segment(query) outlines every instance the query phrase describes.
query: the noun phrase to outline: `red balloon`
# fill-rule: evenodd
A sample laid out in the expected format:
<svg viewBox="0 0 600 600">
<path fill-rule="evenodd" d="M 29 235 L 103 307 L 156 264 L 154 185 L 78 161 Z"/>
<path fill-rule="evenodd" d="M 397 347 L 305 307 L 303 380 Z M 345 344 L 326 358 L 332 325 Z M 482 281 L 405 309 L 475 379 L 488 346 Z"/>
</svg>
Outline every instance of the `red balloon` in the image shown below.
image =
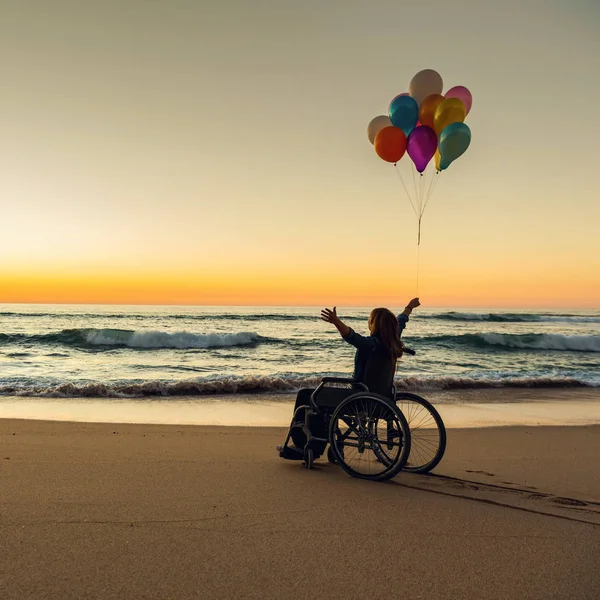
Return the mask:
<svg viewBox="0 0 600 600">
<path fill-rule="evenodd" d="M 402 157 L 406 150 L 406 136 L 402 130 L 393 126 L 388 126 L 379 131 L 375 138 L 374 145 L 375 150 L 379 157 L 385 161 L 392 163 L 398 162 Z"/>
</svg>

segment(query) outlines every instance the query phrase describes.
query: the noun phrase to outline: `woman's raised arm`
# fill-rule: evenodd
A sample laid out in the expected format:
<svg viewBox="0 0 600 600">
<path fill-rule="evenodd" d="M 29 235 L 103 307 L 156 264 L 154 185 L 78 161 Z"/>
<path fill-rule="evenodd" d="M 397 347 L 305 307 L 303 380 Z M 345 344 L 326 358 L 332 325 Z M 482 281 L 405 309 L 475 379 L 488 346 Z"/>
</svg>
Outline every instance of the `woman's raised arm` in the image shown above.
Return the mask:
<svg viewBox="0 0 600 600">
<path fill-rule="evenodd" d="M 344 337 L 348 336 L 351 330 L 348 326 L 341 321 L 337 315 L 336 308 L 335 306 L 332 310 L 326 308 L 321 311 L 321 319 L 325 321 L 334 325 L 338 330 L 341 336 Z"/>
</svg>

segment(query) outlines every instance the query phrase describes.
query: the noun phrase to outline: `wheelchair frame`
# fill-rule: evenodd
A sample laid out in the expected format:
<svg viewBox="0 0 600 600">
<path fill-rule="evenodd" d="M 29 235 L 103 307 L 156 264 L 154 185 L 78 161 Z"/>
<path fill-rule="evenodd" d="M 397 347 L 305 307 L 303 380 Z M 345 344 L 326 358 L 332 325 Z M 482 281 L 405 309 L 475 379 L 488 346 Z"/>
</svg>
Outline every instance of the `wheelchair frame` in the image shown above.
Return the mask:
<svg viewBox="0 0 600 600">
<path fill-rule="evenodd" d="M 403 414 L 393 401 L 393 397 L 389 398 L 370 392 L 366 385 L 351 378 L 325 377 L 310 396 L 309 403 L 298 406 L 294 412 L 289 430 L 279 455 L 283 458 L 294 429 L 301 429 L 307 439 L 303 451 L 304 463 L 307 469 L 311 469 L 315 458 L 315 444 L 330 444 L 330 452 L 334 447 L 332 427 L 336 416 L 344 405 L 361 398 L 362 393 L 366 399 L 386 406 L 390 412 L 390 423 L 392 418 L 397 420 L 402 431 L 396 435 L 401 440 L 401 449 L 396 459 L 391 459 L 382 449 L 381 443 L 377 440 L 379 447 L 379 454 L 371 447 L 380 462 L 388 469 L 379 475 L 369 476 L 358 473 L 345 463 L 343 456 L 336 456 L 337 461 L 349 474 L 353 476 L 379 480 L 389 479 L 402 469 L 408 458 L 410 451 L 410 430 Z M 351 393 L 336 406 L 331 407 L 331 414 L 328 424 L 328 438 L 313 435 L 310 425 L 311 418 L 327 412 L 324 408 L 318 406 L 316 399 L 318 395 L 328 383 L 343 384 L 350 384 L 359 388 Z M 388 437 L 387 448 L 391 450 L 393 443 Z M 304 419 L 297 418 L 301 411 L 304 411 Z M 365 431 L 365 436 L 371 436 L 371 443 L 374 435 Z M 392 430 L 388 423 L 388 436 Z M 332 454 L 340 454 L 337 448 Z M 358 451 L 362 453 L 361 447 L 359 442 Z"/>
<path fill-rule="evenodd" d="M 315 398 L 327 383 L 350 384 L 361 386 L 362 391 L 369 392 L 367 386 L 350 378 L 325 377 L 313 392 L 310 397 L 309 404 L 298 406 L 294 412 L 288 434 L 283 446 L 287 448 L 293 428 L 301 428 L 307 440 L 304 459 L 308 469 L 312 468 L 312 463 L 315 456 L 311 457 L 309 466 L 307 459 L 306 450 L 312 449 L 312 443 L 317 442 L 328 444 L 330 442 L 329 437 L 327 439 L 313 436 L 309 423 L 312 416 L 316 416 L 322 414 L 323 410 L 316 404 Z M 304 410 L 304 421 L 296 421 L 297 415 Z"/>
</svg>

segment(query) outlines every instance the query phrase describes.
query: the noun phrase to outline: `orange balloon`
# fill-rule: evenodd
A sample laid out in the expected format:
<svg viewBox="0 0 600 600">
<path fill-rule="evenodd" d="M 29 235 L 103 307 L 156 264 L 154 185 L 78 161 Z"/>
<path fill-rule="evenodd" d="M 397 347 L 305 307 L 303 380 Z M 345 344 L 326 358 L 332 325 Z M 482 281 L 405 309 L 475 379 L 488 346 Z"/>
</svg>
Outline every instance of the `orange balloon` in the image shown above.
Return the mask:
<svg viewBox="0 0 600 600">
<path fill-rule="evenodd" d="M 422 103 L 419 110 L 419 119 L 421 124 L 429 127 L 435 130 L 434 123 L 434 116 L 437 108 L 445 99 L 445 97 L 439 94 L 432 94 L 425 98 Z"/>
<path fill-rule="evenodd" d="M 402 130 L 393 126 L 389 126 L 380 130 L 375 137 L 374 146 L 375 150 L 379 157 L 385 161 L 392 163 L 398 162 L 402 157 L 406 150 L 406 136 Z"/>
</svg>

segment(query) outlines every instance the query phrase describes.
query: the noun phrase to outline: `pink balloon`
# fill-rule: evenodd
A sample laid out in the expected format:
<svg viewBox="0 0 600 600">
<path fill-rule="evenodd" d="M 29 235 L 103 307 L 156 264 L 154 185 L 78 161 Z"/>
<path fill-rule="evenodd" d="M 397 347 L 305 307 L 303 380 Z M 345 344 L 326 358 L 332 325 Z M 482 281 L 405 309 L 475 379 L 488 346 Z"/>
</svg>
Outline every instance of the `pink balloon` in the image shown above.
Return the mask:
<svg viewBox="0 0 600 600">
<path fill-rule="evenodd" d="M 426 126 L 421 126 L 414 129 L 407 138 L 407 143 L 406 150 L 415 165 L 418 172 L 422 173 L 431 159 L 434 155 L 437 148 L 437 144 L 438 140 L 437 135 L 434 130 Z"/>
<path fill-rule="evenodd" d="M 409 94 L 410 93 L 407 92 L 399 94 L 392 99 L 388 108 L 388 114 L 389 114 L 391 106 L 395 99 L 404 96 L 409 96 Z"/>
<path fill-rule="evenodd" d="M 444 98 L 456 98 L 461 100 L 465 106 L 466 110 L 466 114 L 468 115 L 471 109 L 472 105 L 472 96 L 470 91 L 466 87 L 462 86 L 455 86 L 447 91 Z"/>
</svg>

